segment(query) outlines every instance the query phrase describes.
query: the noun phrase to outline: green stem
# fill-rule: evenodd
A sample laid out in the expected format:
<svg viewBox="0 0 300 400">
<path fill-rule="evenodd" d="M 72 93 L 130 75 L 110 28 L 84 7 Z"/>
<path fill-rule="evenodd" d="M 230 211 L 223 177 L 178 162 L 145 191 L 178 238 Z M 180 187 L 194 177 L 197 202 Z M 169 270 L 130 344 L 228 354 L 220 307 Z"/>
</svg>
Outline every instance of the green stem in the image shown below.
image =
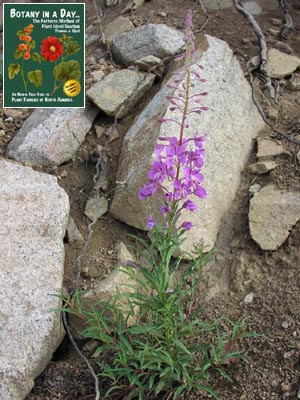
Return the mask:
<svg viewBox="0 0 300 400">
<path fill-rule="evenodd" d="M 24 71 L 24 60 L 23 58 L 22 63 L 21 74 L 24 86 L 24 89 L 26 93 L 27 91 L 27 82 L 25 78 Z"/>
</svg>

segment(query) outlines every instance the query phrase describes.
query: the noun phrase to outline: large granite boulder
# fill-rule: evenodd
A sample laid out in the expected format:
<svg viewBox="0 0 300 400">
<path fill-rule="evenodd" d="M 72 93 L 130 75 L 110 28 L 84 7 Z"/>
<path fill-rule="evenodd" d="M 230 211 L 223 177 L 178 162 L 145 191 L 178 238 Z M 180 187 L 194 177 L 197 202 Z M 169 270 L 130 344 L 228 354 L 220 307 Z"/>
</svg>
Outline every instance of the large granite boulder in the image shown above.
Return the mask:
<svg viewBox="0 0 300 400">
<path fill-rule="evenodd" d="M 193 222 L 194 226 L 187 236 L 183 248 L 189 251 L 193 249 L 193 243 L 197 243 L 202 240 L 206 251 L 213 249 L 223 215 L 228 212 L 237 193 L 240 181 L 240 174 L 248 160 L 252 147 L 252 140 L 265 125 L 252 100 L 251 89 L 236 58 L 227 44 L 221 40 L 207 35 L 203 40 L 202 47 L 206 49 L 200 57 L 200 52 L 196 53 L 195 63 L 199 62 L 204 66 L 203 77 L 207 79 L 207 83 L 201 83 L 194 81 L 193 93 L 198 93 L 204 90 L 209 92 L 203 103 L 209 107 L 209 111 L 191 115 L 189 135 L 193 136 L 197 130 L 208 138 L 205 144 L 206 159 L 203 171 L 204 175 L 204 185 L 208 194 L 205 200 L 194 199 L 199 206 L 199 212 L 193 214 L 183 215 L 184 219 Z M 150 198 L 143 202 L 138 200 L 138 191 L 148 180 L 147 174 L 154 157 L 154 149 L 160 136 L 173 136 L 179 134 L 176 124 L 166 123 L 161 125 L 157 122 L 160 117 L 169 118 L 175 115 L 168 110 L 169 103 L 166 99 L 166 95 L 170 95 L 174 92 L 165 84 L 140 115 L 138 119 L 127 133 L 123 144 L 117 177 L 117 181 L 125 183 L 119 186 L 116 190 L 110 210 L 112 215 L 130 225 L 140 229 L 147 230 L 147 220 L 149 214 L 153 214 L 157 221 L 161 220 L 161 216 L 158 210 L 157 198 Z"/>
<path fill-rule="evenodd" d="M 52 295 L 62 293 L 64 265 L 64 249 L 63 240 L 68 221 L 69 207 L 68 197 L 62 188 L 58 186 L 56 178 L 52 176 L 36 172 L 29 168 L 4 160 L 0 160 L 0 266 L 0 302 L 1 306 L 0 315 L 0 399 L 7 400 L 23 400 L 33 386 L 35 377 L 40 374 L 52 357 L 53 353 L 61 342 L 64 332 L 61 322 L 60 313 L 52 311 L 61 307 L 60 299 Z"/>
</svg>

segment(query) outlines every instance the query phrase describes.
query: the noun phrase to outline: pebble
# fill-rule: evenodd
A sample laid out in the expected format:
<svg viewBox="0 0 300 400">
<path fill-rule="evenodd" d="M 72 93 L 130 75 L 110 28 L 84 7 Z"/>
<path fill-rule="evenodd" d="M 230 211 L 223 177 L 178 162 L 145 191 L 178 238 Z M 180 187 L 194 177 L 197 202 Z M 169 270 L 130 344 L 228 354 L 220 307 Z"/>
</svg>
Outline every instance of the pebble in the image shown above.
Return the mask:
<svg viewBox="0 0 300 400">
<path fill-rule="evenodd" d="M 293 389 L 292 388 L 290 383 L 285 381 L 286 382 L 282 382 L 281 385 L 281 390 L 285 393 L 289 392 Z"/>
<path fill-rule="evenodd" d="M 286 329 L 284 330 L 288 329 L 289 325 L 290 324 L 286 321 L 283 321 L 281 325 L 283 329 Z"/>
<path fill-rule="evenodd" d="M 300 386 L 297 393 L 297 399 L 300 399 Z"/>
<path fill-rule="evenodd" d="M 87 201 L 84 213 L 91 221 L 93 221 L 98 218 L 99 218 L 107 212 L 108 208 L 108 201 L 103 197 L 99 198 L 92 198 Z"/>
<path fill-rule="evenodd" d="M 269 29 L 268 31 L 272 36 L 277 37 L 279 36 L 280 32 L 280 30 L 274 29 Z"/>
<path fill-rule="evenodd" d="M 297 159 L 300 164 L 300 149 L 297 153 Z"/>
<path fill-rule="evenodd" d="M 5 132 L 2 128 L 0 131 L 0 137 L 5 136 L 6 133 Z"/>
<path fill-rule="evenodd" d="M 261 185 L 259 184 L 253 184 L 255 185 L 251 185 L 248 191 L 249 193 L 253 194 L 259 192 L 261 189 Z"/>
<path fill-rule="evenodd" d="M 275 18 L 271 18 L 270 21 L 273 26 L 281 26 L 282 22 L 281 19 Z"/>
<path fill-rule="evenodd" d="M 286 359 L 291 359 L 295 354 L 295 350 L 290 350 L 292 351 L 284 352 L 283 358 Z"/>
<path fill-rule="evenodd" d="M 248 167 L 250 173 L 260 175 L 265 174 L 269 172 L 277 167 L 277 164 L 273 161 L 259 161 L 259 162 L 252 164 Z"/>
<path fill-rule="evenodd" d="M 254 294 L 255 293 L 251 292 L 245 296 L 244 301 L 245 304 L 251 304 L 253 302 L 254 298 Z"/>
</svg>

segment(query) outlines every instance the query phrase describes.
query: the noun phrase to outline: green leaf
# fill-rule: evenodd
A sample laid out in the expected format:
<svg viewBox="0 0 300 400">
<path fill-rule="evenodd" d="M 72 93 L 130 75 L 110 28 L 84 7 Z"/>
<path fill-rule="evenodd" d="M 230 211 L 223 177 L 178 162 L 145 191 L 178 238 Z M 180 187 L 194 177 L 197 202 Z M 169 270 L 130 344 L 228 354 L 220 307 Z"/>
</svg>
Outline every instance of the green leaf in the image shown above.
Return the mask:
<svg viewBox="0 0 300 400">
<path fill-rule="evenodd" d="M 76 41 L 69 41 L 65 46 L 64 51 L 64 55 L 65 57 L 76 54 L 78 52 L 79 52 L 81 47 L 80 46 Z"/>
<path fill-rule="evenodd" d="M 16 33 L 17 36 L 19 36 L 25 33 L 24 32 L 23 30 L 18 30 Z"/>
<path fill-rule="evenodd" d="M 34 52 L 31 57 L 33 61 L 40 63 L 41 63 L 42 59 L 41 60 L 41 55 L 39 53 L 35 52 Z"/>
<path fill-rule="evenodd" d="M 14 58 L 17 59 L 22 58 L 24 54 L 24 51 L 21 51 L 17 49 L 14 53 Z"/>
<path fill-rule="evenodd" d="M 80 68 L 79 62 L 75 60 L 71 60 L 67 62 L 64 61 L 57 65 L 54 69 L 54 76 L 57 80 L 61 81 L 65 81 L 69 79 L 74 79 L 78 81 L 80 80 L 81 73 Z"/>
<path fill-rule="evenodd" d="M 27 75 L 28 76 L 28 80 L 37 87 L 38 87 L 42 86 L 43 74 L 41 70 L 36 70 L 32 71 L 29 71 Z"/>
<path fill-rule="evenodd" d="M 20 64 L 13 64 L 11 63 L 8 68 L 8 76 L 10 80 L 14 79 L 14 78 L 20 71 Z"/>
<path fill-rule="evenodd" d="M 31 48 L 29 49 L 34 49 L 36 45 L 36 42 L 33 40 L 29 41 L 31 42 L 27 42 L 27 45 Z"/>
</svg>

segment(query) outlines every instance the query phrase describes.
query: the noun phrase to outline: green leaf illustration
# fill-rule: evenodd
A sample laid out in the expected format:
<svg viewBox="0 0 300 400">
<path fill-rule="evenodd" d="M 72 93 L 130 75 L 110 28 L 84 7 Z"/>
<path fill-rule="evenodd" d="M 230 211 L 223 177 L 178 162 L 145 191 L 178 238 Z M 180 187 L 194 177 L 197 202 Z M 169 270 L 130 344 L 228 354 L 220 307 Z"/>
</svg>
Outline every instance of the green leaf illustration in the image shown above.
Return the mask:
<svg viewBox="0 0 300 400">
<path fill-rule="evenodd" d="M 39 53 L 35 52 L 34 52 L 31 57 L 33 61 L 40 63 L 41 63 L 42 59 L 41 60 L 41 55 Z"/>
<path fill-rule="evenodd" d="M 63 43 L 64 43 L 68 41 L 73 39 L 73 37 L 71 36 L 67 36 L 64 32 L 59 40 Z"/>
<path fill-rule="evenodd" d="M 32 40 L 26 44 L 31 48 L 29 49 L 34 49 L 36 45 L 36 42 L 33 40 Z"/>
<path fill-rule="evenodd" d="M 24 32 L 23 30 L 18 30 L 16 33 L 17 36 L 19 36 L 25 33 Z"/>
<path fill-rule="evenodd" d="M 28 76 L 28 80 L 37 87 L 38 87 L 42 86 L 43 74 L 41 70 L 36 70 L 32 71 L 29 71 L 27 75 Z"/>
<path fill-rule="evenodd" d="M 80 45 L 75 41 L 70 41 L 66 43 L 64 51 L 64 56 L 67 57 L 67 56 L 76 54 L 79 50 L 80 52 Z"/>
<path fill-rule="evenodd" d="M 13 64 L 11 63 L 8 68 L 8 76 L 10 80 L 14 79 L 14 78 L 20 71 L 20 64 Z"/>
<path fill-rule="evenodd" d="M 17 49 L 14 53 L 14 58 L 17 59 L 22 58 L 24 54 L 24 51 L 21 51 Z"/>
<path fill-rule="evenodd" d="M 71 60 L 67 62 L 63 61 L 54 68 L 54 76 L 57 80 L 62 81 L 64 81 L 70 79 L 74 79 L 79 81 L 80 79 L 81 74 L 79 62 L 75 60 Z"/>
</svg>

